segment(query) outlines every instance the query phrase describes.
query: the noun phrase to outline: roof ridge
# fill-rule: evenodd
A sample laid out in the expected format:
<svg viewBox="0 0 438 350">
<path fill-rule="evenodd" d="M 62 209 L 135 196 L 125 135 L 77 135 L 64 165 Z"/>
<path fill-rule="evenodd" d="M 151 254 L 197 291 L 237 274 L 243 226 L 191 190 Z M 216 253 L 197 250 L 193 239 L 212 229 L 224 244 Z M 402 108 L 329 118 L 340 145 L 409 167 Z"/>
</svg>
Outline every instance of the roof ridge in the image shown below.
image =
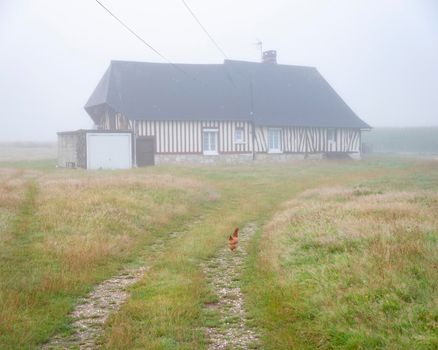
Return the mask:
<svg viewBox="0 0 438 350">
<path fill-rule="evenodd" d="M 172 64 L 164 62 L 157 62 L 141 61 L 121 60 L 111 60 L 111 64 L 139 64 L 158 65 L 169 66 L 173 65 L 182 66 L 221 66 L 224 64 L 222 63 L 172 63 Z"/>
<path fill-rule="evenodd" d="M 173 63 L 174 65 L 181 66 L 221 66 L 235 63 L 240 64 L 257 65 L 261 65 L 265 66 L 269 64 L 261 62 L 250 61 L 242 60 L 229 59 L 225 59 L 222 63 Z M 164 62 L 137 61 L 129 60 L 111 60 L 110 66 L 113 64 L 136 64 L 161 65 L 166 66 L 171 64 Z M 295 65 L 289 64 L 282 64 L 276 63 L 278 64 L 271 64 L 270 66 L 290 67 L 294 68 L 311 69 L 318 69 L 314 66 Z"/>
<path fill-rule="evenodd" d="M 250 61 L 240 60 L 225 59 L 223 64 L 231 64 L 235 63 L 240 64 L 249 64 L 253 65 L 270 66 L 290 67 L 296 68 L 313 69 L 318 69 L 314 66 L 310 66 L 296 65 L 286 64 L 274 63 L 276 64 L 268 63 Z"/>
</svg>

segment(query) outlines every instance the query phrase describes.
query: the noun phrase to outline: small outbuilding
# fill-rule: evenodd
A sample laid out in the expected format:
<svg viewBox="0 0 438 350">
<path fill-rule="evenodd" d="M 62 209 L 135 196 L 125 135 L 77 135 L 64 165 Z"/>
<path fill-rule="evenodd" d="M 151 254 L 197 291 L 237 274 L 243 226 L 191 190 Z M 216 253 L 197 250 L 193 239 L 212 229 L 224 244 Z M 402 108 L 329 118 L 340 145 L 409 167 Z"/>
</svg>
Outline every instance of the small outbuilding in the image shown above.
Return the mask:
<svg viewBox="0 0 438 350">
<path fill-rule="evenodd" d="M 125 169 L 132 168 L 134 161 L 133 133 L 130 131 L 115 131 L 93 130 L 76 130 L 78 131 L 62 132 L 58 132 L 58 166 L 70 168 L 99 169 Z"/>
</svg>

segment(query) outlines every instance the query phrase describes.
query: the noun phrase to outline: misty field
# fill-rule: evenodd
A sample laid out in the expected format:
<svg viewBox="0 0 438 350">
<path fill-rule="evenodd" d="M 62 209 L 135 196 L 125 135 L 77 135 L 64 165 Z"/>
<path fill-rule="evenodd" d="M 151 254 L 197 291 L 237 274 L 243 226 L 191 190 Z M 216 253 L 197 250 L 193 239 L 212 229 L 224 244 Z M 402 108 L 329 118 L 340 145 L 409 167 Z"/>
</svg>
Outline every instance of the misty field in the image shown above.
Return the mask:
<svg viewBox="0 0 438 350">
<path fill-rule="evenodd" d="M 310 161 L 285 164 L 265 164 L 200 167 L 164 166 L 124 171 L 91 171 L 55 169 L 52 160 L 0 164 L 0 348 L 36 348 L 56 335 L 69 335 L 72 331 L 71 312 L 80 299 L 101 282 L 117 274 L 127 266 L 147 265 L 147 271 L 138 283 L 129 288 L 130 296 L 120 310 L 109 317 L 98 341 L 99 347 L 113 349 L 204 349 L 209 347 L 208 328 L 227 337 L 227 327 L 239 321 L 216 306 L 218 298 L 202 265 L 214 270 L 216 258 L 226 245 L 228 235 L 234 228 L 252 224 L 256 231 L 248 243 L 248 252 L 237 272 L 233 265 L 233 283 L 241 289 L 245 299 L 247 325 L 259 335 L 260 342 L 255 349 L 436 349 L 438 318 L 438 161 L 428 160 L 373 157 L 363 161 Z"/>
<path fill-rule="evenodd" d="M 0 143 L 0 162 L 15 162 L 19 160 L 23 161 L 36 160 L 41 160 L 55 158 L 57 153 L 57 147 L 55 143 L 45 143 L 37 142 L 39 143 L 25 142 L 19 142 L 15 143 Z"/>
<path fill-rule="evenodd" d="M 372 148 L 373 152 L 382 153 L 405 153 L 409 154 L 438 155 L 438 127 L 420 127 L 398 128 L 391 128 L 375 128 L 368 132 L 364 132 L 362 136 L 362 141 Z"/>
</svg>

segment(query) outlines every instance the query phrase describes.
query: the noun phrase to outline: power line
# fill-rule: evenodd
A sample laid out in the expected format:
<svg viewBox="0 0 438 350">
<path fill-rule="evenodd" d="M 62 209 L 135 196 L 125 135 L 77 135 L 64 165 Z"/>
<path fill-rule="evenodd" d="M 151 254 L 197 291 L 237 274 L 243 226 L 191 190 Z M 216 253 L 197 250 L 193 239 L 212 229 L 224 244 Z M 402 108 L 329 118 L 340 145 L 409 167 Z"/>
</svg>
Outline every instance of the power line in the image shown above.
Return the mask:
<svg viewBox="0 0 438 350">
<path fill-rule="evenodd" d="M 223 56 L 227 59 L 228 59 L 228 57 L 224 51 L 214 39 L 210 33 L 208 31 L 203 25 L 195 14 L 186 2 L 185 0 L 181 0 L 184 5 L 189 12 L 202 29 L 208 37 L 213 44 Z"/>
<path fill-rule="evenodd" d="M 252 77 L 248 78 L 241 72 L 237 70 L 240 75 L 246 80 L 248 81 L 250 94 L 250 116 L 252 120 L 253 126 L 252 128 L 253 132 L 253 159 L 255 156 L 254 140 L 255 126 L 254 100 L 253 91 L 253 81 Z M 229 58 L 223 50 L 210 34 L 197 17 L 188 5 L 185 0 L 181 0 L 184 5 L 189 12 L 199 25 L 218 50 L 227 60 Z M 237 86 L 227 65 L 225 63 L 224 65 L 226 73 L 232 84 L 235 89 L 237 89 Z"/>
<path fill-rule="evenodd" d="M 150 44 L 147 42 L 139 35 L 126 24 L 118 17 L 111 11 L 98 0 L 95 0 L 99 5 L 115 19 L 126 29 L 145 45 L 165 61 L 170 64 L 176 69 L 184 73 L 185 74 L 189 74 L 186 72 L 180 67 L 176 65 L 172 62 L 166 57 L 162 54 Z"/>
<path fill-rule="evenodd" d="M 198 24 L 213 44 L 217 49 L 224 57 L 226 59 L 228 59 L 228 57 L 224 51 L 219 45 L 208 31 L 203 25 L 201 22 L 192 10 L 185 0 L 181 0 L 183 4 Z M 226 74 L 232 85 L 236 90 L 237 86 L 227 65 L 224 65 L 226 73 Z"/>
</svg>

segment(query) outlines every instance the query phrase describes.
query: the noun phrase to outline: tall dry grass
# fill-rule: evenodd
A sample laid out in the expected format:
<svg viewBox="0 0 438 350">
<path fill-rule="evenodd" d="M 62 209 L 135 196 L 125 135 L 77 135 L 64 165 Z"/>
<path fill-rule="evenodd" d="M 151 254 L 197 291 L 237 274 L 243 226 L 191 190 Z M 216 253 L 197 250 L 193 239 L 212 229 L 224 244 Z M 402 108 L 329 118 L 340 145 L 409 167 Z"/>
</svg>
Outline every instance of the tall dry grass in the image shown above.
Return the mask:
<svg viewBox="0 0 438 350">
<path fill-rule="evenodd" d="M 210 189 L 198 181 L 169 175 L 165 176 L 138 174 L 131 172 L 98 172 L 94 173 L 61 171 L 39 173 L 22 170 L 1 170 L 0 175 L 0 207 L 8 216 L 1 216 L 3 228 L 0 243 L 0 254 L 2 262 L 0 269 L 0 348 L 13 348 L 34 347 L 56 331 L 68 331 L 67 315 L 77 297 L 87 292 L 93 284 L 112 275 L 124 265 L 136 263 L 136 259 L 143 254 L 147 255 L 148 248 L 154 240 L 166 234 L 166 226 L 180 224 L 197 213 L 203 203 L 209 200 Z"/>
<path fill-rule="evenodd" d="M 263 249 L 260 255 L 260 263 L 265 269 L 277 291 L 265 296 L 265 308 L 273 315 L 270 322 L 279 326 L 268 332 L 272 349 L 309 348 L 331 349 L 340 348 L 434 349 L 438 347 L 437 327 L 438 322 L 438 192 L 433 190 L 396 191 L 362 187 L 356 188 L 332 187 L 306 191 L 299 197 L 287 203 L 268 225 L 262 237 Z"/>
<path fill-rule="evenodd" d="M 12 224 L 11 223 L 17 214 L 26 193 L 27 183 L 32 179 L 39 175 L 39 172 L 31 170 L 18 169 L 4 168 L 0 168 L 0 244 L 10 238 L 8 227 Z"/>
<path fill-rule="evenodd" d="M 213 299 L 199 265 L 222 248 L 230 229 L 254 220 L 261 225 L 279 208 L 279 204 L 308 188 L 350 183 L 372 178 L 385 190 L 381 193 L 371 185 L 369 190 L 378 194 L 396 192 L 401 182 L 408 192 L 437 187 L 438 181 L 428 175 L 437 165 L 409 160 L 378 159 L 367 162 L 311 162 L 277 165 L 197 167 L 160 167 L 117 172 L 96 172 L 48 170 L 49 163 L 30 163 L 42 171 L 35 177 L 26 175 L 22 195 L 8 225 L 9 239 L 1 245 L 2 263 L 0 270 L 0 348 L 33 348 L 58 331 L 69 332 L 69 321 L 66 316 L 79 296 L 90 290 L 94 284 L 114 274 L 122 265 L 135 264 L 144 256 L 151 267 L 145 279 L 133 287 L 131 297 L 119 313 L 111 318 L 105 333 L 105 346 L 112 348 L 202 349 L 206 346 L 202 327 L 208 320 L 203 313 L 203 303 Z M 328 346 L 322 341 L 329 338 L 324 331 L 329 330 L 331 338 L 336 332 L 321 321 L 321 333 L 313 320 L 318 315 L 313 308 L 302 308 L 300 296 L 305 294 L 300 288 L 313 278 L 315 289 L 319 280 L 330 282 L 337 270 L 328 256 L 335 253 L 340 263 L 347 253 L 357 251 L 360 238 L 340 247 L 336 240 L 320 237 L 316 243 L 311 241 L 301 247 L 279 221 L 277 229 L 284 232 L 274 239 L 286 240 L 277 247 L 264 239 L 253 242 L 247 266 L 243 271 L 242 285 L 253 322 L 268 333 L 264 348 L 289 349 L 306 344 L 302 339 L 311 341 L 310 348 Z M 202 214 L 193 227 L 183 229 L 184 233 L 165 240 L 168 231 L 180 231 L 183 223 Z M 149 248 L 157 236 L 164 239 L 164 245 L 150 257 Z M 306 276 L 305 265 L 306 262 L 318 261 L 308 268 L 310 279 L 295 280 L 291 277 Z M 291 251 L 296 258 L 301 257 L 301 270 L 293 267 L 298 263 L 291 258 Z M 314 217 L 325 217 L 322 212 L 307 221 L 303 212 L 303 222 L 311 225 Z M 411 187 L 406 186 L 406 177 L 415 174 Z M 310 310 L 305 316 L 307 327 L 301 322 L 302 310 Z M 330 296 L 324 299 L 328 306 L 338 301 Z M 347 310 L 348 301 L 338 305 L 339 310 Z M 320 223 L 330 228 L 330 217 Z M 351 283 L 362 280 L 351 274 Z M 345 215 L 339 210 L 326 215 Z M 319 251 L 321 256 L 313 256 L 312 251 Z M 29 167 L 29 163 L 25 163 L 16 166 Z M 291 330 L 290 324 L 301 326 Z M 348 286 L 340 285 L 339 289 L 346 290 Z M 260 253 L 266 254 L 264 260 L 259 257 Z"/>
<path fill-rule="evenodd" d="M 220 199 L 205 208 L 201 219 L 192 227 L 167 244 L 165 250 L 154 259 L 146 278 L 133 288 L 131 297 L 121 310 L 109 320 L 104 340 L 105 347 L 115 349 L 127 348 L 150 349 L 203 349 L 207 347 L 203 326 L 214 323 L 214 315 L 203 313 L 203 305 L 217 298 L 208 288 L 199 263 L 207 260 L 223 247 L 231 230 L 250 221 L 262 225 L 279 207 L 280 203 L 309 188 L 343 184 L 374 179 L 384 182 L 387 175 L 395 179 L 433 169 L 433 164 L 394 160 L 380 159 L 369 162 L 305 162 L 290 164 L 260 164 L 248 166 L 241 165 L 237 166 L 160 167 L 155 169 L 161 174 L 171 173 L 198 179 L 220 189 Z M 290 320 L 292 314 L 288 312 L 293 300 L 277 282 L 278 274 L 272 273 L 269 261 L 264 265 L 258 257 L 264 249 L 264 241 L 258 241 L 255 237 L 247 265 L 242 271 L 242 280 L 237 282 L 245 292 L 252 323 L 267 334 L 263 348 L 282 349 L 294 349 L 291 345 L 298 338 L 282 326 Z M 279 346 L 286 338 L 290 340 L 284 347 Z M 273 329 L 277 331 L 274 337 L 270 336 Z"/>
</svg>

